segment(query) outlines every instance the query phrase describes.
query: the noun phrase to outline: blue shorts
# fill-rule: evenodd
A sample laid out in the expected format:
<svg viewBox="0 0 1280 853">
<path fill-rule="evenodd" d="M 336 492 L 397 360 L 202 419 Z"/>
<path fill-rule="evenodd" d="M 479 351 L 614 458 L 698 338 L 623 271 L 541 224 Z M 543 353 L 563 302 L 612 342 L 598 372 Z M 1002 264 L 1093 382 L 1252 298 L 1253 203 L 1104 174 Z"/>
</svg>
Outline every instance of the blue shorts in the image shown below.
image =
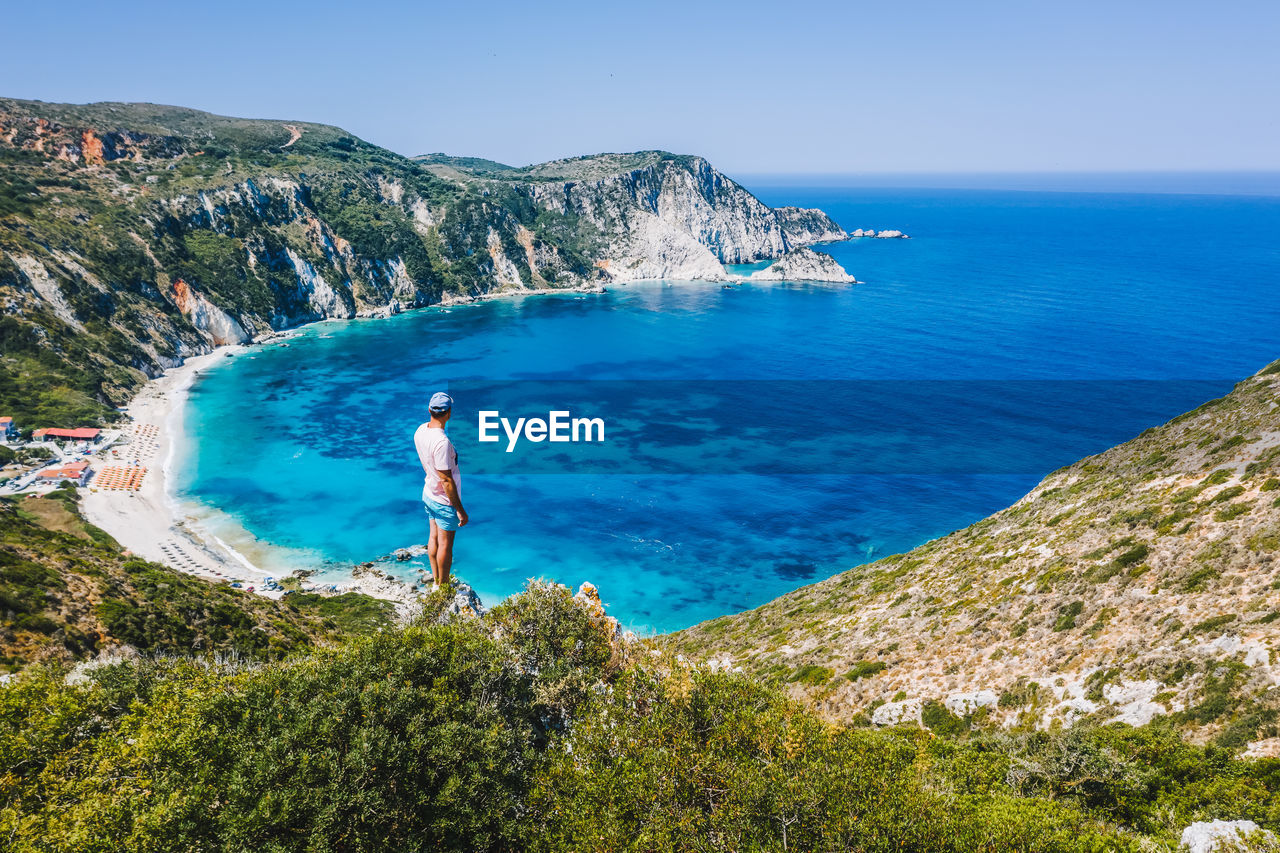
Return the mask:
<svg viewBox="0 0 1280 853">
<path fill-rule="evenodd" d="M 447 504 L 440 504 L 433 501 L 423 501 L 425 511 L 429 518 L 441 529 L 447 531 L 456 531 L 459 526 L 459 517 L 455 508 Z"/>
</svg>

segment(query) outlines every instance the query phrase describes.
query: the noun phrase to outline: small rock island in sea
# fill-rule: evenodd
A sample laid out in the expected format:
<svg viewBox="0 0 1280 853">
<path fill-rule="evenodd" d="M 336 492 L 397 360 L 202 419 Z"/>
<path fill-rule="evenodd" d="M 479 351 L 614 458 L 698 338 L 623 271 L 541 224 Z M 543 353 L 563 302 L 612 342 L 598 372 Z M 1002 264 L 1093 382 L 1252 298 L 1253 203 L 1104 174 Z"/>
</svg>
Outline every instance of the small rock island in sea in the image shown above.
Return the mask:
<svg viewBox="0 0 1280 853">
<path fill-rule="evenodd" d="M 875 229 L 856 229 L 855 231 L 849 232 L 849 236 L 853 238 L 867 237 L 885 239 L 909 239 L 910 236 L 899 230 L 882 230 L 877 232 Z"/>
<path fill-rule="evenodd" d="M 808 248 L 797 248 L 786 253 L 770 266 L 751 275 L 749 279 L 753 281 L 810 281 L 848 283 L 857 283 L 855 277 L 851 275 L 831 256 Z"/>
</svg>

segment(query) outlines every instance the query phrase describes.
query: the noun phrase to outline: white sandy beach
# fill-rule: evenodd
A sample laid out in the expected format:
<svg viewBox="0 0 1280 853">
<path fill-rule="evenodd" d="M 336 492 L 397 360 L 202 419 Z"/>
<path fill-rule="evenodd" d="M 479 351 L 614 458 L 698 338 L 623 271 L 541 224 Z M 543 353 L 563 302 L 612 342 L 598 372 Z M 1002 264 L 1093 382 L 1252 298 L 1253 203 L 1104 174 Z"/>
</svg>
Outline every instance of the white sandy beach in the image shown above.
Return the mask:
<svg viewBox="0 0 1280 853">
<path fill-rule="evenodd" d="M 246 351 L 247 346 L 222 347 L 210 354 L 189 358 L 184 364 L 147 383 L 127 408 L 129 422 L 123 428 L 121 442 L 114 447 L 118 455 L 107 454 L 94 457 L 94 470 L 137 462 L 148 470 L 138 491 L 104 489 L 96 477 L 84 492 L 84 512 L 89 521 L 109 533 L 131 553 L 178 570 L 217 580 L 239 580 L 256 587 L 268 576 L 231 549 L 196 532 L 189 519 L 182 517 L 169 482 L 172 464 L 179 450 L 181 413 L 189 389 L 199 372 L 228 355 Z"/>
<path fill-rule="evenodd" d="M 204 530 L 196 517 L 187 513 L 172 491 L 172 469 L 185 439 L 181 427 L 182 409 L 196 376 L 225 358 L 248 352 L 252 345 L 223 346 L 211 353 L 191 358 L 147 384 L 127 407 L 129 422 L 122 429 L 122 440 L 111 450 L 93 457 L 95 471 L 136 462 L 148 470 L 138 491 L 99 488 L 96 475 L 84 493 L 83 509 L 89 521 L 112 535 L 129 552 L 180 571 L 220 582 L 240 582 L 264 597 L 279 598 L 283 593 L 262 588 L 269 574 L 217 537 Z M 409 586 L 377 572 L 362 572 L 338 586 L 340 592 L 353 591 L 394 602 L 402 616 L 412 613 L 417 597 Z"/>
</svg>

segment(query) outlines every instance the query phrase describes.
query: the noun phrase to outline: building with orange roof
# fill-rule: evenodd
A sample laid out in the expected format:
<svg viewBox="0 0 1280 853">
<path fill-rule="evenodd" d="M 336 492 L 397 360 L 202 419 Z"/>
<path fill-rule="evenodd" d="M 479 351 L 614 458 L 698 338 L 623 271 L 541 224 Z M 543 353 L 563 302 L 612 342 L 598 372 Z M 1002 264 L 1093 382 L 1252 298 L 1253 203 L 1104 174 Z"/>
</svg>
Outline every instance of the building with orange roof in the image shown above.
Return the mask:
<svg viewBox="0 0 1280 853">
<path fill-rule="evenodd" d="M 18 431 L 12 417 L 0 417 L 0 443 L 6 443 L 18 437 Z"/>
<path fill-rule="evenodd" d="M 40 472 L 38 479 L 44 483 L 70 481 L 82 486 L 88 482 L 91 472 L 89 463 L 82 460 L 59 467 L 50 469 Z"/>
<path fill-rule="evenodd" d="M 95 428 L 77 428 L 73 429 L 47 428 L 33 431 L 33 437 L 40 440 L 45 440 L 52 438 L 75 440 L 95 440 L 101 432 Z"/>
</svg>

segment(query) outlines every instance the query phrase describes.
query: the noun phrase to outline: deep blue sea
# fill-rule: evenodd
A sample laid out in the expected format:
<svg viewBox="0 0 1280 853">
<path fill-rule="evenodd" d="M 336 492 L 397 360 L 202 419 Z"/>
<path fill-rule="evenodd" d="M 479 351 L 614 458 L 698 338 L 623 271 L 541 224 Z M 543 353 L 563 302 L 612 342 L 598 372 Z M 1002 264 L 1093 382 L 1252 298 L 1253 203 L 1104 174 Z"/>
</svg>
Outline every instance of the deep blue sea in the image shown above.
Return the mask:
<svg viewBox="0 0 1280 853">
<path fill-rule="evenodd" d="M 387 320 L 322 323 L 279 346 L 224 360 L 197 380 L 184 420 L 192 447 L 178 465 L 178 495 L 203 507 L 204 523 L 269 569 L 318 568 L 337 579 L 352 565 L 426 539 L 419 466 L 410 440 L 431 391 L 447 387 L 459 401 L 453 425 L 472 524 L 458 535 L 455 571 L 491 602 L 518 590 L 529 576 L 597 584 L 615 616 L 636 629 L 666 631 L 758 605 L 784 592 L 960 528 L 1014 502 L 1051 470 L 1119 442 L 1221 393 L 1280 354 L 1280 197 L 782 186 L 762 183 L 756 190 L 766 203 L 822 207 L 846 228 L 901 228 L 912 240 L 857 240 L 823 247 L 864 283 L 857 286 L 656 282 L 610 287 L 608 294 L 534 296 L 414 312 Z M 606 442 L 596 445 L 477 443 L 477 410 L 496 409 L 515 418 L 563 408 L 606 420 Z M 402 576 L 416 580 L 416 565 L 398 564 Z"/>
</svg>

